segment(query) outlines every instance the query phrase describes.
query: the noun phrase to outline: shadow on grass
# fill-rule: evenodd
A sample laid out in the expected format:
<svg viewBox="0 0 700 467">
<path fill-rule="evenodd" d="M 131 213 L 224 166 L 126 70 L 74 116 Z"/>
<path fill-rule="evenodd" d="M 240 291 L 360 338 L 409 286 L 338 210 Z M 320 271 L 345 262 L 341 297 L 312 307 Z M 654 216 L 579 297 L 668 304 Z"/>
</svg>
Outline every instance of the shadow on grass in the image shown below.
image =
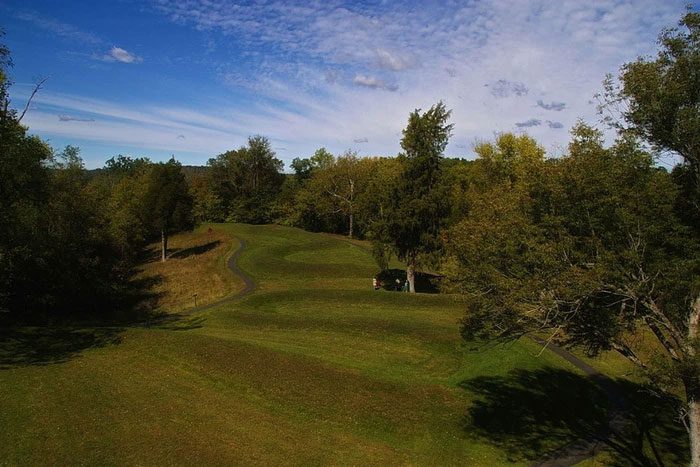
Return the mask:
<svg viewBox="0 0 700 467">
<path fill-rule="evenodd" d="M 84 328 L 68 327 L 17 327 L 0 330 L 0 370 L 25 366 L 46 365 L 66 362 L 87 349 L 120 344 L 122 327 L 106 327 L 102 328 L 88 327 Z"/>
<path fill-rule="evenodd" d="M 0 370 L 29 366 L 42 366 L 67 362 L 87 350 L 121 344 L 123 332 L 130 328 L 145 328 L 175 331 L 186 331 L 201 328 L 206 318 L 174 314 L 151 314 L 145 321 L 107 325 L 82 325 L 78 323 L 72 325 L 32 326 L 14 326 L 0 328 Z"/>
<path fill-rule="evenodd" d="M 180 258 L 180 259 L 203 254 L 212 250 L 218 247 L 222 243 L 218 239 L 204 244 L 192 247 L 185 249 L 177 249 L 172 251 L 169 257 L 172 258 Z"/>
<path fill-rule="evenodd" d="M 219 240 L 214 240 L 202 244 L 187 248 L 168 248 L 168 259 L 183 259 L 188 257 L 200 255 L 208 252 L 218 247 L 222 242 Z M 156 262 L 161 260 L 161 252 L 160 248 L 150 248 L 144 250 L 141 254 L 140 259 L 142 263 L 147 263 Z"/>
<path fill-rule="evenodd" d="M 187 314 L 164 314 L 152 316 L 148 321 L 142 324 L 142 327 L 176 331 L 187 331 L 202 328 L 206 320 L 207 319 L 201 316 L 191 316 Z"/>
<path fill-rule="evenodd" d="M 185 331 L 203 327 L 204 318 L 182 314 L 172 314 L 156 311 L 160 294 L 151 291 L 162 279 L 161 277 L 139 278 L 135 275 L 121 286 L 115 286 L 114 295 L 118 297 L 111 303 L 96 301 L 92 313 L 72 314 L 55 310 L 55 315 L 39 314 L 28 314 L 17 316 L 8 313 L 0 317 L 0 370 L 29 366 L 40 366 L 67 362 L 87 350 L 121 344 L 123 332 L 130 328 L 152 328 L 176 331 Z"/>
<path fill-rule="evenodd" d="M 675 420 L 678 400 L 662 399 L 654 395 L 643 386 L 626 381 L 582 376 L 562 369 L 548 368 L 534 371 L 516 370 L 505 376 L 480 377 L 464 381 L 459 385 L 477 398 L 463 419 L 463 427 L 467 435 L 489 442 L 505 452 L 511 462 L 533 462 L 556 458 L 577 458 L 582 461 L 593 452 L 605 451 L 606 463 L 613 465 L 682 465 L 688 462 L 687 435 L 682 425 Z M 618 394 L 624 398 L 624 405 L 618 406 Z"/>
</svg>

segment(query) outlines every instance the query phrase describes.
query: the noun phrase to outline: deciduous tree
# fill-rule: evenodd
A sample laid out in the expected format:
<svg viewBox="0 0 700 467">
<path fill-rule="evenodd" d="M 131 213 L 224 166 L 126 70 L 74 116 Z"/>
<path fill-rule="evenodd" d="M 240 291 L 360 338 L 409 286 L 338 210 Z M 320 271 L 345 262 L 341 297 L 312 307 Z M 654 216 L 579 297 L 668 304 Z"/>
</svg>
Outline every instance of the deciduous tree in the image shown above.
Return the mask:
<svg viewBox="0 0 700 467">
<path fill-rule="evenodd" d="M 146 212 L 146 219 L 153 232 L 161 235 L 161 259 L 164 263 L 167 258 L 167 246 L 169 234 L 192 228 L 194 224 L 192 215 L 193 201 L 179 163 L 173 159 L 165 163 L 153 164 L 148 175 L 143 205 Z"/>
<path fill-rule="evenodd" d="M 614 126 L 640 136 L 658 150 L 676 153 L 682 157 L 690 173 L 693 190 L 685 193 L 694 201 L 700 199 L 700 104 L 700 13 L 689 10 L 679 22 L 679 27 L 666 30 L 659 37 L 660 50 L 654 60 L 642 58 L 621 67 L 618 86 L 611 76 L 605 82 L 604 100 L 601 109 Z M 686 358 L 698 358 L 695 351 L 700 334 L 700 285 L 697 280 L 693 288 L 694 298 L 688 301 L 687 312 L 676 331 L 684 334 L 683 338 L 676 336 L 684 345 Z M 695 374 L 685 384 L 689 407 L 693 465 L 700 466 L 700 381 Z M 685 205 L 700 214 L 700 206 L 695 201 Z M 691 227 L 700 235 L 700 225 L 696 221 Z"/>
</svg>

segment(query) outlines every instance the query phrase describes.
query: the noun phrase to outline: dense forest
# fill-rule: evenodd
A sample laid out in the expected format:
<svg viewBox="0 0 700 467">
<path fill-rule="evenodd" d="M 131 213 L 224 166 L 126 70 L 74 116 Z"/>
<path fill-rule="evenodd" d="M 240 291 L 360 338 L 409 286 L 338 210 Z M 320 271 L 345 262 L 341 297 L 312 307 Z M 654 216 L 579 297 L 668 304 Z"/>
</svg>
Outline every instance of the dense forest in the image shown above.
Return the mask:
<svg viewBox="0 0 700 467">
<path fill-rule="evenodd" d="M 476 159 L 471 161 L 443 157 L 454 124 L 444 103 L 410 113 L 401 141 L 402 153 L 395 157 L 360 157 L 352 152 L 335 155 L 320 147 L 311 157 L 293 159 L 289 175 L 264 136 L 251 136 L 246 145 L 211 158 L 205 169 L 184 170 L 176 160 L 155 163 L 145 158 L 113 157 L 98 172 L 84 169 L 78 148 L 69 146 L 57 153 L 22 125 L 22 116 L 9 107 L 11 56 L 6 48 L 0 49 L 0 307 L 14 321 L 48 322 L 69 317 L 108 318 L 143 307 L 146 290 L 131 279 L 145 244 L 160 240 L 163 261 L 167 261 L 167 236 L 206 222 L 276 223 L 370 240 L 380 269 L 385 269 L 393 255 L 405 263 L 411 292 L 416 270 L 440 271 L 442 290 L 470 297 L 461 332 L 466 339 L 511 339 L 536 330 L 563 344 L 583 346 L 591 355 L 613 348 L 642 368 L 662 391 L 684 390 L 687 402 L 681 412 L 691 435 L 694 460 L 700 456 L 700 365 L 698 361 L 700 322 L 699 273 L 700 245 L 700 14 L 688 12 L 678 29 L 662 33 L 658 57 L 625 64 L 618 77 L 605 80 L 601 112 L 618 131 L 617 140 L 606 146 L 602 132 L 584 121 L 573 127 L 567 153 L 554 159 L 529 135 L 505 133 L 475 146 Z M 660 351 L 645 359 L 634 346 L 636 333 L 653 335 Z M 655 163 L 662 151 L 678 154 L 680 163 L 669 171 Z"/>
</svg>

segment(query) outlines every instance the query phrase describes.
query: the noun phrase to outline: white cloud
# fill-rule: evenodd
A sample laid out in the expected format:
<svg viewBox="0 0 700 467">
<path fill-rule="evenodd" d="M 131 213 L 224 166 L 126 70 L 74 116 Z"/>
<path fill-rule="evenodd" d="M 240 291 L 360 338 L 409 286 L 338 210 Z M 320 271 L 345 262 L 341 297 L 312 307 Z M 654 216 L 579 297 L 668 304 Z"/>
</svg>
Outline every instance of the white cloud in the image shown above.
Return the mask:
<svg viewBox="0 0 700 467">
<path fill-rule="evenodd" d="M 377 49 L 375 52 L 377 57 L 376 62 L 379 67 L 385 69 L 395 71 L 401 71 L 413 67 L 416 61 L 408 57 L 396 54 L 384 49 Z"/>
<path fill-rule="evenodd" d="M 353 84 L 364 87 L 375 89 L 382 89 L 390 91 L 396 91 L 398 88 L 398 86 L 394 84 L 388 84 L 381 80 L 375 77 L 359 74 L 353 78 Z"/>
<path fill-rule="evenodd" d="M 135 63 L 139 63 L 143 61 L 142 58 L 124 49 L 119 47 L 113 46 L 107 54 L 103 55 L 102 60 L 107 61 L 113 62 L 115 61 L 128 64 Z"/>
</svg>

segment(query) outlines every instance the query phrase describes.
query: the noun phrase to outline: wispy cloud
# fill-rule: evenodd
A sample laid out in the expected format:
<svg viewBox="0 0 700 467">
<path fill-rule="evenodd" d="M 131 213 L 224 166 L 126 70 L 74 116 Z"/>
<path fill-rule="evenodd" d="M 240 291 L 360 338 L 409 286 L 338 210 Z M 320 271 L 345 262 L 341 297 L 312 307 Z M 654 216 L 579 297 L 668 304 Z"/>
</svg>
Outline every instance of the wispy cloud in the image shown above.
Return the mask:
<svg viewBox="0 0 700 467">
<path fill-rule="evenodd" d="M 363 143 L 367 143 L 369 142 L 368 138 L 364 137 L 360 137 L 362 138 L 357 138 L 353 139 L 354 143 L 359 143 L 357 144 Z"/>
<path fill-rule="evenodd" d="M 31 23 L 33 26 L 65 38 L 94 45 L 102 43 L 102 41 L 99 37 L 92 33 L 83 31 L 70 24 L 62 22 L 52 18 L 46 17 L 30 11 L 21 11 L 14 14 L 17 19 Z"/>
<path fill-rule="evenodd" d="M 377 49 L 375 53 L 377 57 L 376 60 L 377 65 L 381 68 L 394 71 L 402 71 L 415 66 L 415 61 L 413 58 L 393 53 L 385 49 Z"/>
<path fill-rule="evenodd" d="M 102 56 L 101 60 L 109 62 L 118 62 L 130 64 L 139 63 L 143 61 L 142 58 L 124 49 L 119 47 L 113 46 L 108 53 Z"/>
<path fill-rule="evenodd" d="M 554 121 L 549 121 L 548 119 L 547 123 L 548 127 L 552 129 L 561 129 L 565 126 L 560 122 Z"/>
<path fill-rule="evenodd" d="M 94 118 L 82 117 L 74 116 L 63 114 L 62 114 L 58 116 L 59 121 L 65 122 L 69 122 L 73 121 L 78 122 L 94 122 L 95 120 Z"/>
<path fill-rule="evenodd" d="M 398 86 L 394 84 L 389 84 L 378 78 L 361 74 L 357 74 L 353 79 L 353 84 L 364 87 L 375 89 L 381 89 L 389 91 L 396 91 L 398 88 Z"/>
</svg>

